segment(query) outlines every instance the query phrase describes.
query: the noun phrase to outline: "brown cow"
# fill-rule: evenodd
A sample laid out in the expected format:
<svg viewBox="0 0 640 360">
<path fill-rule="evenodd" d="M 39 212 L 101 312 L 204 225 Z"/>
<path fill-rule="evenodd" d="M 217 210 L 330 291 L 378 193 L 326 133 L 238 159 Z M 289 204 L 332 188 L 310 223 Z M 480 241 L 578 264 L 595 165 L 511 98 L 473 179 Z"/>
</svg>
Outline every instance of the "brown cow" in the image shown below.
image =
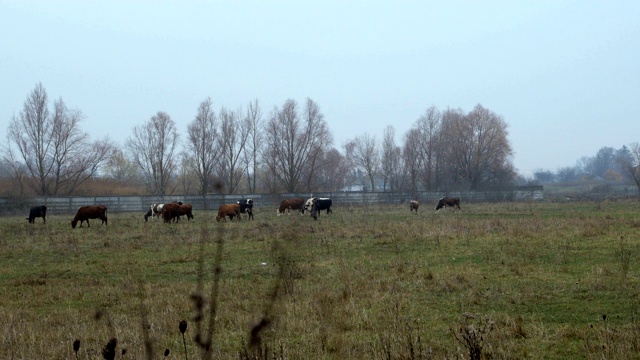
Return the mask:
<svg viewBox="0 0 640 360">
<path fill-rule="evenodd" d="M 97 205 L 95 206 L 84 206 L 79 208 L 74 218 L 71 222 L 72 228 L 76 228 L 77 222 L 80 221 L 80 227 L 82 227 L 82 222 L 86 221 L 89 228 L 90 226 L 89 219 L 94 219 L 98 218 L 102 220 L 102 225 L 107 225 L 107 207 L 103 205 Z"/>
<path fill-rule="evenodd" d="M 415 210 L 416 215 L 420 204 L 419 203 L 417 200 L 411 200 L 410 203 L 410 212 L 414 211 Z"/>
<path fill-rule="evenodd" d="M 226 217 L 228 216 L 231 221 L 233 221 L 233 217 L 238 217 L 236 218 L 240 219 L 240 204 L 235 203 L 237 204 L 233 204 L 221 205 L 219 208 L 218 214 L 216 217 L 216 221 L 219 222 L 222 218 L 226 223 Z"/>
<path fill-rule="evenodd" d="M 192 206 L 193 205 L 189 204 L 173 203 L 164 204 L 162 211 L 163 218 L 165 223 L 168 223 L 175 219 L 176 222 L 179 222 L 180 216 L 187 215 L 187 220 L 193 220 L 192 210 Z"/>
<path fill-rule="evenodd" d="M 305 199 L 301 198 L 293 198 L 289 199 L 286 199 L 282 201 L 277 211 L 277 216 L 283 215 L 286 209 L 288 216 L 291 210 L 298 210 L 301 215 L 303 215 L 305 210 L 304 207 Z"/>
</svg>

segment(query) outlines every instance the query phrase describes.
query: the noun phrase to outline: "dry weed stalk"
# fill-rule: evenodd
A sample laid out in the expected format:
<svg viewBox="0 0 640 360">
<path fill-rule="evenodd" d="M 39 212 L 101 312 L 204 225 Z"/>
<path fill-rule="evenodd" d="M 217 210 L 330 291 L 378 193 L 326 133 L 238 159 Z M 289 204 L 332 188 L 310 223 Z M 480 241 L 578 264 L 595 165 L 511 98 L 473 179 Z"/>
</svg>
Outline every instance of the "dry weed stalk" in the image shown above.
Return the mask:
<svg viewBox="0 0 640 360">
<path fill-rule="evenodd" d="M 140 308 L 141 322 L 143 338 L 145 349 L 145 353 L 148 360 L 151 360 L 155 358 L 153 349 L 153 345 L 149 333 L 149 329 L 150 327 L 148 319 L 148 310 L 145 305 L 146 293 L 145 289 L 144 284 L 140 283 L 139 286 Z"/>
<path fill-rule="evenodd" d="M 190 297 L 195 306 L 196 312 L 193 319 L 196 325 L 196 333 L 193 339 L 203 352 L 202 359 L 210 359 L 212 356 L 213 337 L 215 328 L 219 295 L 219 291 L 222 269 L 222 261 L 224 245 L 224 226 L 218 226 L 215 236 L 215 242 L 216 246 L 214 255 L 213 272 L 214 273 L 209 302 L 209 313 L 207 333 L 203 334 L 204 309 L 206 301 L 204 295 L 204 281 L 205 273 L 204 268 L 205 250 L 205 245 L 209 237 L 209 233 L 206 225 L 201 227 L 200 246 L 200 256 L 198 260 L 198 270 L 196 290 Z M 217 192 L 221 194 L 223 187 L 222 183 L 218 182 L 214 186 Z"/>
<path fill-rule="evenodd" d="M 77 339 L 73 342 L 73 349 L 75 354 L 76 360 L 78 360 L 78 353 L 80 346 L 80 341 L 81 340 Z"/>
<path fill-rule="evenodd" d="M 114 360 L 116 355 L 117 339 L 115 338 L 111 338 L 108 342 L 102 349 L 102 355 L 105 360 Z"/>
<path fill-rule="evenodd" d="M 182 336 L 183 343 L 185 355 L 185 360 L 187 360 L 188 359 L 187 354 L 186 341 L 185 337 L 185 333 L 187 329 L 187 322 L 186 320 L 182 320 L 179 324 L 179 330 Z"/>
<path fill-rule="evenodd" d="M 459 324 L 457 328 L 451 330 L 456 340 L 466 348 L 468 352 L 470 360 L 480 360 L 481 358 L 482 351 L 485 345 L 485 335 L 493 329 L 494 322 L 486 317 L 482 317 L 478 318 L 478 315 L 467 313 L 463 314 L 464 319 L 463 323 Z M 476 317 L 478 321 L 473 321 Z"/>
</svg>

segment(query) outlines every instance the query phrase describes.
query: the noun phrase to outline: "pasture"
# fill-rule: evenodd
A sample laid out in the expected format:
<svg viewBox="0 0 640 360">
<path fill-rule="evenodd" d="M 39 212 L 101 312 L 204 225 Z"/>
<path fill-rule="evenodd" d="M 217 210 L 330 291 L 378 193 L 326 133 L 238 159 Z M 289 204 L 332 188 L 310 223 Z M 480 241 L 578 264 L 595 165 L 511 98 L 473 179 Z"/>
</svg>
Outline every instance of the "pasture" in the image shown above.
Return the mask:
<svg viewBox="0 0 640 360">
<path fill-rule="evenodd" d="M 1 359 L 76 359 L 101 359 L 115 354 L 116 359 L 172 358 L 177 359 L 223 358 L 316 359 L 454 359 L 483 358 L 506 359 L 565 359 L 640 358 L 640 202 L 616 201 L 573 203 L 518 203 L 464 204 L 461 211 L 433 211 L 434 204 L 423 202 L 417 215 L 409 212 L 409 204 L 348 208 L 334 202 L 332 215 L 322 213 L 317 221 L 296 215 L 276 217 L 276 207 L 254 206 L 255 221 L 215 223 L 216 210 L 194 210 L 195 223 L 165 224 L 153 218 L 144 223 L 143 213 L 109 213 L 108 227 L 93 219 L 90 227 L 70 228 L 71 215 L 47 214 L 47 223 L 29 224 L 24 216 L 0 218 L 0 324 L 3 336 L 0 351 Z M 185 319 L 184 340 L 178 324 Z M 115 350 L 106 346 L 115 337 Z"/>
</svg>

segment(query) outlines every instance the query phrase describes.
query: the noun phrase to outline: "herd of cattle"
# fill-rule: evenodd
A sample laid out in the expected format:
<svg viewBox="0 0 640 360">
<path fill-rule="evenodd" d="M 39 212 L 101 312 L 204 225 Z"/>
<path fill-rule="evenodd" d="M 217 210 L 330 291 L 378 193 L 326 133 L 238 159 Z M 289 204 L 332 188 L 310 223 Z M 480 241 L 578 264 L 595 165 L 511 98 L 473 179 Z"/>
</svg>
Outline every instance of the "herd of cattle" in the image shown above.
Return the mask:
<svg viewBox="0 0 640 360">
<path fill-rule="evenodd" d="M 316 221 L 323 210 L 328 214 L 332 213 L 332 202 L 331 198 L 313 197 L 308 199 L 294 198 L 283 200 L 277 210 L 277 216 L 282 215 L 286 212 L 289 216 L 292 210 L 297 211 L 301 216 L 308 212 Z M 186 216 L 187 220 L 193 220 L 192 205 L 179 202 L 173 202 L 162 204 L 152 204 L 144 216 L 145 223 L 151 217 L 163 218 L 164 223 L 179 222 L 181 216 Z M 254 203 L 253 199 L 240 199 L 236 203 L 221 205 L 218 210 L 216 221 L 228 219 L 233 222 L 234 217 L 241 221 L 241 214 L 247 214 L 247 220 L 254 220 L 253 209 Z M 107 207 L 103 205 L 83 206 L 79 208 L 71 223 L 72 228 L 76 228 L 79 220 L 81 228 L 84 221 L 90 227 L 89 219 L 100 219 L 103 225 L 107 225 Z M 448 207 L 460 210 L 460 199 L 455 197 L 443 197 L 438 202 L 435 208 L 436 211 Z M 46 225 L 46 217 L 47 207 L 43 205 L 31 207 L 27 220 L 31 223 L 35 223 L 35 218 L 41 217 Z M 420 204 L 416 199 L 409 202 L 411 212 L 417 213 Z"/>
</svg>

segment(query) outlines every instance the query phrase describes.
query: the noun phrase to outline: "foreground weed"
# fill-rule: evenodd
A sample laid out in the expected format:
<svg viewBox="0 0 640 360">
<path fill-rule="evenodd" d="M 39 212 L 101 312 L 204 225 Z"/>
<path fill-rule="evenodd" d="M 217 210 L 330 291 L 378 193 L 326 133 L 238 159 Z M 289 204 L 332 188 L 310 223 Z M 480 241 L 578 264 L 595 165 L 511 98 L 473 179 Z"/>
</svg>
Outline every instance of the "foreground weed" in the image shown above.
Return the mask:
<svg viewBox="0 0 640 360">
<path fill-rule="evenodd" d="M 617 257 L 621 272 L 621 276 L 623 280 L 627 278 L 630 266 L 631 256 L 626 239 L 622 236 L 620 236 Z"/>
<path fill-rule="evenodd" d="M 494 323 L 487 317 L 474 314 L 465 313 L 463 316 L 463 321 L 456 328 L 451 330 L 454 336 L 459 343 L 464 346 L 467 351 L 470 360 L 481 360 L 482 351 L 486 344 L 486 335 L 493 329 Z"/>
<path fill-rule="evenodd" d="M 185 333 L 187 329 L 187 322 L 186 320 L 182 320 L 179 324 L 179 330 L 182 336 L 183 343 L 185 356 L 185 359 L 188 359 L 186 343 Z"/>
<path fill-rule="evenodd" d="M 117 338 L 113 338 L 108 341 L 108 342 L 102 349 L 102 355 L 105 360 L 114 360 L 116 356 Z"/>
<path fill-rule="evenodd" d="M 200 256 L 198 261 L 199 267 L 198 271 L 196 291 L 191 295 L 191 300 L 195 307 L 195 314 L 193 318 L 196 325 L 196 333 L 194 339 L 196 343 L 201 349 L 201 357 L 204 359 L 210 359 L 212 355 L 213 338 L 215 329 L 218 306 L 219 293 L 222 269 L 222 259 L 224 247 L 224 231 L 222 226 L 219 226 L 215 236 L 215 250 L 213 266 L 213 280 L 209 297 L 208 327 L 206 333 L 203 332 L 203 323 L 205 319 L 205 309 L 206 299 L 204 293 L 204 279 L 206 274 L 204 270 L 205 250 L 205 245 L 209 238 L 209 233 L 207 227 L 201 227 L 200 246 Z"/>
<path fill-rule="evenodd" d="M 78 352 L 80 348 L 80 341 L 81 340 L 77 339 L 73 342 L 73 349 L 75 354 L 76 360 L 78 359 Z"/>
</svg>

